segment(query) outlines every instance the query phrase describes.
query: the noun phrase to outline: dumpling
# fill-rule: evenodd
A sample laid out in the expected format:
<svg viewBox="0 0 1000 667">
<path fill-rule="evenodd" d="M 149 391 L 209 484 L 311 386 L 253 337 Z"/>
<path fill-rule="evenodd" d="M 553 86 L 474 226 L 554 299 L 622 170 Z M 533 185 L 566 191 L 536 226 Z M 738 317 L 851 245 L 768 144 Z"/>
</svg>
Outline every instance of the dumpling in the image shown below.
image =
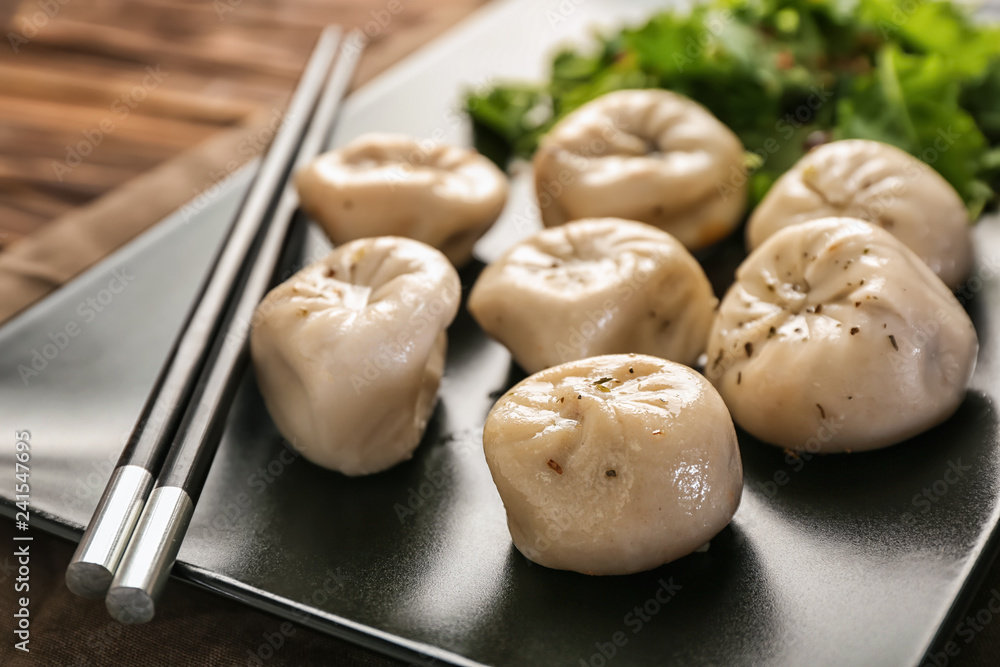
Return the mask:
<svg viewBox="0 0 1000 667">
<path fill-rule="evenodd" d="M 736 135 L 701 106 L 688 98 L 663 90 L 620 90 L 604 95 L 569 114 L 545 135 L 534 158 L 535 185 L 543 222 L 548 228 L 581 218 L 614 217 L 645 222 L 668 232 L 691 250 L 709 246 L 730 234 L 740 220 L 746 205 L 746 186 L 743 172 L 744 148 Z"/>
<path fill-rule="evenodd" d="M 973 259 L 972 247 L 967 210 L 958 194 L 947 181 L 926 164 L 894 146 L 867 140 L 844 140 L 821 145 L 810 152 L 777 181 L 750 217 L 746 230 L 747 247 L 752 251 L 778 230 L 790 225 L 821 218 L 841 216 L 861 219 L 886 229 L 913 251 L 950 287 L 955 288 L 969 273 Z"/>
<path fill-rule="evenodd" d="M 341 148 L 318 156 L 295 177 L 303 209 L 320 224 L 335 245 L 366 237 L 396 235 L 416 239 L 438 248 L 458 267 L 471 259 L 474 244 L 498 218 L 506 202 L 508 187 L 505 175 L 489 160 L 472 150 L 447 145 L 423 143 L 403 135 L 372 133 L 357 138 Z"/>
<path fill-rule="evenodd" d="M 411 456 L 422 436 L 434 406 L 444 366 L 447 328 L 456 315 L 461 293 L 458 274 L 442 253 L 422 243 L 396 236 L 357 240 L 340 247 L 273 289 L 257 308 L 252 323 L 251 352 L 257 380 L 267 408 L 283 436 L 311 462 L 352 476 L 379 472 Z"/>
<path fill-rule="evenodd" d="M 711 286 L 700 265 L 682 245 L 669 234 L 643 223 L 614 219 L 581 220 L 540 232 L 508 250 L 501 258 L 484 269 L 469 296 L 468 309 L 483 329 L 509 348 L 515 360 L 529 373 L 568 361 L 609 353 L 642 352 L 692 365 L 702 353 L 717 302 Z"/>
<path fill-rule="evenodd" d="M 610 355 L 566 363 L 528 377 L 502 396 L 487 417 L 483 437 L 486 460 L 506 509 L 511 538 L 520 552 L 532 561 L 548 567 L 598 575 L 626 574 L 647 570 L 689 554 L 706 543 L 729 523 L 740 503 L 743 481 L 741 461 L 734 426 L 722 398 L 701 375 L 680 364 L 644 355 Z"/>
<path fill-rule="evenodd" d="M 947 287 L 912 251 L 883 229 L 852 218 L 827 218 L 781 229 L 750 254 L 737 271 L 736 280 L 723 299 L 708 340 L 706 373 L 724 398 L 737 424 L 759 439 L 788 449 L 830 452 L 869 450 L 901 442 L 946 420 L 963 401 L 975 364 L 979 342 L 971 320 Z"/>
</svg>

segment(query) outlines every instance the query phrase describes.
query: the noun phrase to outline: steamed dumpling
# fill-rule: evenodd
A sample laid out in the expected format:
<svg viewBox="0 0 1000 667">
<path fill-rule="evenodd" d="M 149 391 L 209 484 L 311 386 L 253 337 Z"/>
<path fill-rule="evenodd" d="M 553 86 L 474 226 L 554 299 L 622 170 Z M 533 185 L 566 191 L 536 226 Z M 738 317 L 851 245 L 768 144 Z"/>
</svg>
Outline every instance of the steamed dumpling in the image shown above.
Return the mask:
<svg viewBox="0 0 1000 667">
<path fill-rule="evenodd" d="M 541 141 L 534 159 L 535 184 L 543 222 L 548 228 L 581 218 L 614 217 L 645 222 L 668 232 L 691 250 L 708 246 L 727 236 L 736 227 L 746 207 L 746 187 L 743 172 L 743 147 L 737 136 L 702 106 L 685 97 L 667 91 L 650 89 L 614 91 L 586 104 L 562 119 Z"/>
<path fill-rule="evenodd" d="M 506 509 L 511 537 L 519 551 L 532 561 L 548 567 L 601 575 L 626 574 L 650 569 L 693 552 L 728 525 L 740 502 L 743 482 L 741 461 L 732 420 L 720 396 L 701 375 L 682 365 L 644 355 L 608 355 L 567 363 L 528 377 L 502 396 L 487 417 L 483 436 L 486 459 Z"/>
<path fill-rule="evenodd" d="M 669 234 L 643 223 L 614 219 L 581 220 L 541 232 L 513 247 L 481 273 L 467 301 L 471 314 L 485 331 L 508 347 L 517 363 L 529 373 L 568 361 L 604 354 L 631 352 L 645 353 L 692 365 L 702 353 L 717 300 L 701 266 L 681 244 Z"/>
<path fill-rule="evenodd" d="M 341 148 L 318 156 L 297 175 L 296 182 L 303 209 L 320 224 L 335 245 L 364 237 L 395 235 L 416 239 L 438 248 L 458 267 L 471 259 L 474 244 L 498 218 L 506 201 L 508 187 L 505 175 L 489 160 L 473 150 L 440 144 L 427 145 L 404 135 L 372 133 L 361 136 Z"/>
<path fill-rule="evenodd" d="M 926 164 L 894 146 L 867 140 L 843 140 L 816 147 L 777 181 L 751 216 L 746 229 L 747 247 L 752 250 L 781 228 L 800 222 L 834 216 L 859 218 L 886 229 L 913 251 L 948 285 L 954 288 L 967 276 L 971 268 L 973 257 L 967 209 L 958 194 L 946 180 Z"/>
<path fill-rule="evenodd" d="M 396 237 L 357 240 L 342 246 L 273 289 L 260 304 L 253 318 L 251 350 L 257 380 L 267 408 L 283 436 L 306 458 L 319 465 L 353 476 L 378 472 L 409 458 L 421 439 L 434 406 L 444 366 L 447 327 L 456 316 L 461 290 L 456 270 L 440 252 L 420 242 Z"/>
<path fill-rule="evenodd" d="M 856 219 L 828 218 L 784 228 L 765 241 L 739 267 L 734 284 L 723 298 L 708 342 L 706 374 L 721 392 L 737 424 L 762 440 L 789 449 L 831 452 L 869 450 L 901 442 L 946 420 L 962 402 L 975 365 L 979 342 L 971 320 L 947 287 L 913 252 L 885 230 Z"/>
</svg>

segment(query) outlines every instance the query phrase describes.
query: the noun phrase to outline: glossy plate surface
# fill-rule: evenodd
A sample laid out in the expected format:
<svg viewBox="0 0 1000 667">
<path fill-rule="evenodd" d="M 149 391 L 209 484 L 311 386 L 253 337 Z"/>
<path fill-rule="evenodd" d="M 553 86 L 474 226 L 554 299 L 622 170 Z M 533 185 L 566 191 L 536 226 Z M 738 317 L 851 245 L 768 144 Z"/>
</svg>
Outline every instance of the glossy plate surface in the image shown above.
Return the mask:
<svg viewBox="0 0 1000 667">
<path fill-rule="evenodd" d="M 747 487 L 736 520 L 713 541 L 709 550 L 648 573 L 624 577 L 592 578 L 531 565 L 513 549 L 481 449 L 481 425 L 495 397 L 521 377 L 503 348 L 485 337 L 462 309 L 454 325 L 440 404 L 415 459 L 374 477 L 354 480 L 317 468 L 284 448 L 249 375 L 234 406 L 222 445 L 174 570 L 175 575 L 402 658 L 463 664 L 602 665 L 612 654 L 629 665 L 742 664 L 917 664 L 991 559 L 1000 505 L 1000 426 L 994 400 L 999 396 L 1000 234 L 996 220 L 985 220 L 975 230 L 981 265 L 962 293 L 983 343 L 973 387 L 958 413 L 944 425 L 904 445 L 868 454 L 796 460 L 741 433 Z M 13 470 L 14 430 L 31 430 L 33 524 L 78 540 L 250 173 L 233 177 L 197 216 L 177 214 L 0 330 L 0 423 L 8 441 L 0 447 L 0 470 Z M 611 25 L 647 15 L 659 3 L 592 0 L 583 4 L 513 0 L 490 7 L 351 97 L 334 140 L 336 145 L 369 130 L 382 130 L 468 143 L 468 126 L 455 107 L 460 92 L 496 77 L 541 77 L 547 52 L 566 37 L 583 38 L 595 20 Z M 476 249 L 485 261 L 539 226 L 527 174 L 516 175 L 505 217 Z M 738 238 L 702 257 L 720 295 L 743 253 Z M 299 222 L 295 265 L 327 248 L 319 234 Z M 1 511 L 13 515 L 13 484 L 0 485 Z M 479 263 L 462 273 L 466 289 L 475 280 Z"/>
</svg>

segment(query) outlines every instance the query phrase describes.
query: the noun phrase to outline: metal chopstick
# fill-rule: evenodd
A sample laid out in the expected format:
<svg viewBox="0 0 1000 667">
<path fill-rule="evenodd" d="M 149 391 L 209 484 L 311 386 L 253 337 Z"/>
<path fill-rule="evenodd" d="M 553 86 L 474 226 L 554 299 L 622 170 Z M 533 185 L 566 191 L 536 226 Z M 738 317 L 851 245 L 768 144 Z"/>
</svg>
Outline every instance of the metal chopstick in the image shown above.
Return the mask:
<svg viewBox="0 0 1000 667">
<path fill-rule="evenodd" d="M 248 355 L 248 327 L 256 308 L 275 278 L 286 237 L 299 202 L 294 188 L 287 184 L 241 295 L 226 319 L 226 335 L 218 338 L 160 475 L 131 539 L 107 595 L 106 603 L 111 616 L 124 623 L 142 623 L 154 617 L 157 598 L 168 578 L 218 446 L 231 402 L 244 372 Z M 294 165 L 297 171 L 320 152 L 332 130 L 342 98 L 352 75 L 361 50 L 343 46 Z"/>
<path fill-rule="evenodd" d="M 235 297 L 236 285 L 247 254 L 275 206 L 322 89 L 322 85 L 340 41 L 340 28 L 328 27 L 321 34 L 287 110 L 283 124 L 277 132 L 213 265 L 158 377 L 66 572 L 66 582 L 71 591 L 85 597 L 102 597 L 107 590 L 178 427 L 212 343 L 220 329 L 224 313 Z"/>
</svg>

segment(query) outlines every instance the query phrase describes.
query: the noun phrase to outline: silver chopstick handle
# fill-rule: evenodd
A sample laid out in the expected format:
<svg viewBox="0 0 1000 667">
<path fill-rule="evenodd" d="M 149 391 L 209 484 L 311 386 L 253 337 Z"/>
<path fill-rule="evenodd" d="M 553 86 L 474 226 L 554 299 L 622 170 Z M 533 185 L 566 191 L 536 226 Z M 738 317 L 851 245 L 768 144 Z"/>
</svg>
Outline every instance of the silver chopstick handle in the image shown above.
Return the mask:
<svg viewBox="0 0 1000 667">
<path fill-rule="evenodd" d="M 124 552 L 154 482 L 152 475 L 143 466 L 127 465 L 115 469 L 86 531 L 67 569 L 65 578 L 68 588 L 77 595 L 88 598 L 99 598 L 105 595 Z"/>
<path fill-rule="evenodd" d="M 107 594 L 106 605 L 112 617 L 124 624 L 146 623 L 154 617 L 155 603 L 167 580 L 194 510 L 194 505 L 189 495 L 179 487 L 166 486 L 155 488 L 151 494 Z"/>
</svg>

